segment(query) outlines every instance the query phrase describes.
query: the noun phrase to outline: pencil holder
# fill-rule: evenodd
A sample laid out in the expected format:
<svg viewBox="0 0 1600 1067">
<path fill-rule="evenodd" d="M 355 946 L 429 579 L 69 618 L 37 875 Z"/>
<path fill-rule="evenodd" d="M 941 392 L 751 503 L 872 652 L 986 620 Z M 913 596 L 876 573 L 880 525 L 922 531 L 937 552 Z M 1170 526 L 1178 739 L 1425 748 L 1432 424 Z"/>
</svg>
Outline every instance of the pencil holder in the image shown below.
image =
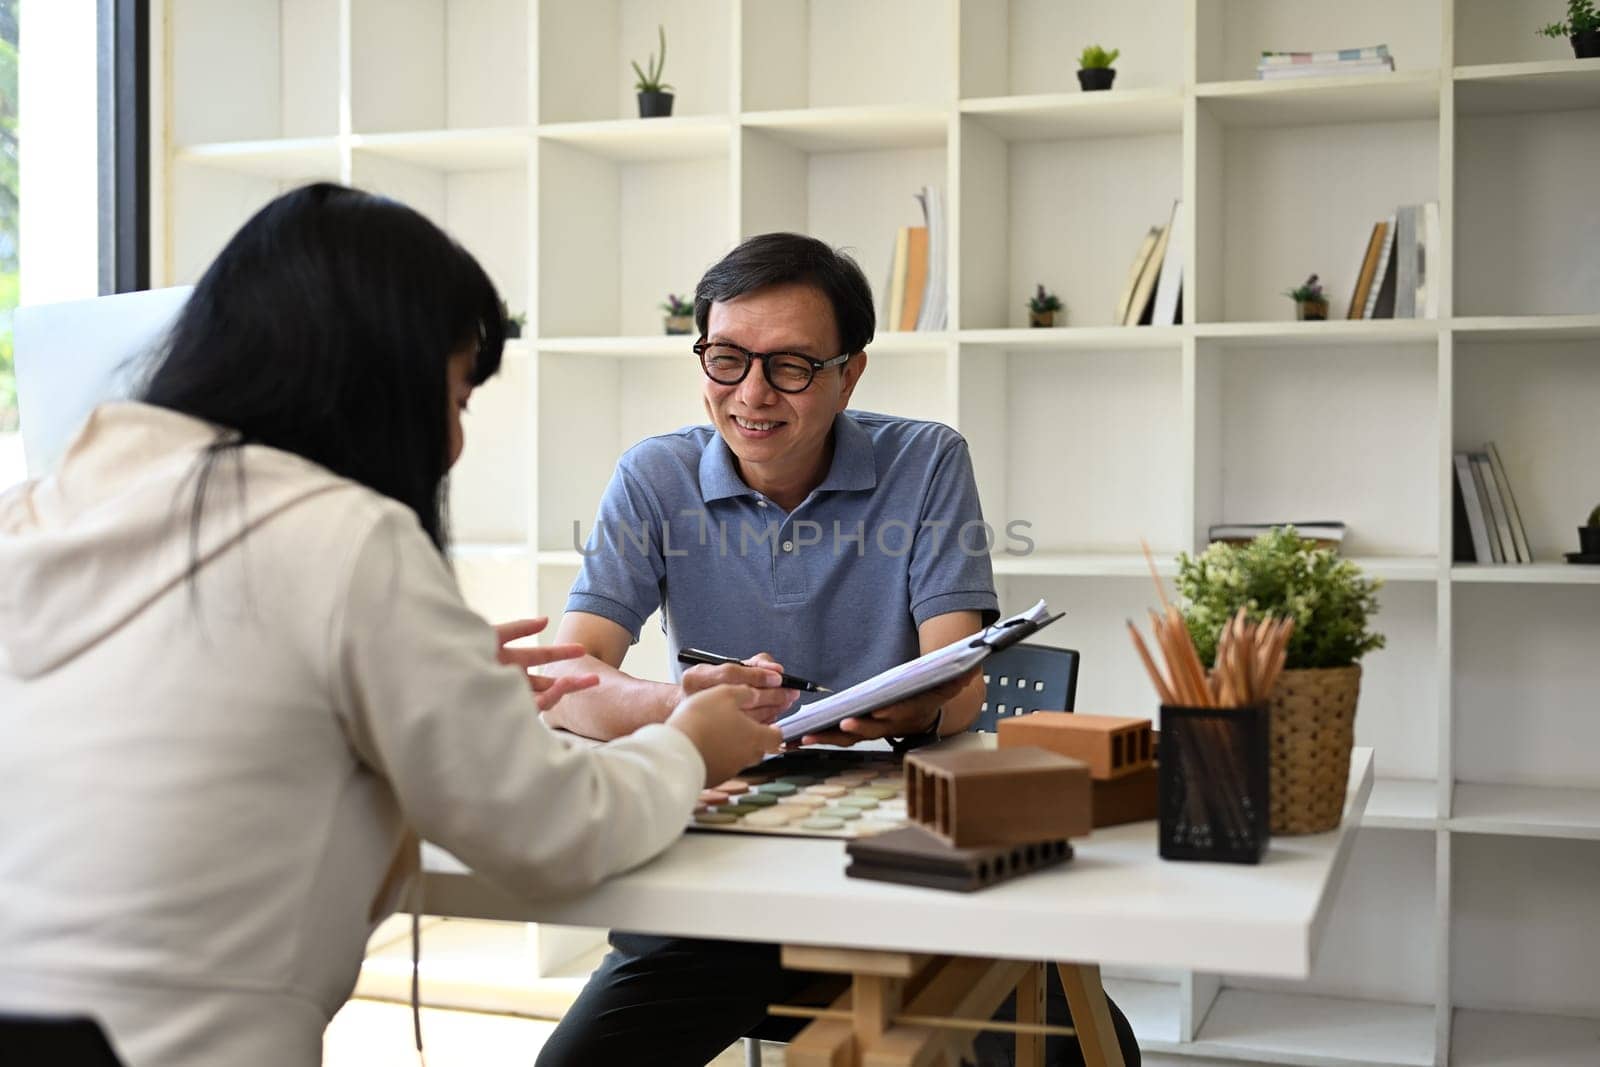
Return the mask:
<svg viewBox="0 0 1600 1067">
<path fill-rule="evenodd" d="M 1270 838 L 1269 715 L 1264 705 L 1233 709 L 1162 706 L 1160 712 L 1161 754 L 1159 764 L 1159 853 L 1163 859 L 1258 863 Z"/>
</svg>

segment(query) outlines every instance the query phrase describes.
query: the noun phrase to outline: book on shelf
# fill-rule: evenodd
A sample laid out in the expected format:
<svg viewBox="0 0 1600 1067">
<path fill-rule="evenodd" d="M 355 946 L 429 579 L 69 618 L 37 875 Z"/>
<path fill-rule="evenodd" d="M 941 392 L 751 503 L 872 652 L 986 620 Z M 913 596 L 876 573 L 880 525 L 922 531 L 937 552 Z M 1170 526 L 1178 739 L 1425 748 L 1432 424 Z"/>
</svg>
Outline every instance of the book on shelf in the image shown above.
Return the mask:
<svg viewBox="0 0 1600 1067">
<path fill-rule="evenodd" d="M 1268 81 L 1318 77 L 1332 77 L 1379 74 L 1393 72 L 1394 66 L 1392 59 L 1363 61 L 1347 61 L 1264 67 L 1257 67 L 1258 80 Z"/>
<path fill-rule="evenodd" d="M 1338 61 L 1355 61 L 1385 58 L 1391 56 L 1387 44 L 1356 48 L 1316 51 L 1262 51 L 1260 61 L 1261 65 L 1289 65 Z"/>
<path fill-rule="evenodd" d="M 884 294 L 885 304 L 882 315 L 882 321 L 886 330 L 897 330 L 904 303 L 909 241 L 909 227 L 900 227 L 897 232 L 891 259 L 889 279 Z"/>
<path fill-rule="evenodd" d="M 938 331 L 944 329 L 947 321 L 946 224 L 943 207 L 943 193 L 938 187 L 929 185 L 922 188 L 915 196 L 922 208 L 928 236 L 928 265 L 924 293 L 915 326 L 918 331 Z"/>
<path fill-rule="evenodd" d="M 1498 449 L 1492 441 L 1484 445 L 1484 451 L 1489 460 L 1490 466 L 1501 493 L 1503 506 L 1507 514 L 1516 555 L 1520 562 L 1532 564 L 1533 560 L 1524 525 L 1504 466 Z"/>
<path fill-rule="evenodd" d="M 1393 254 L 1395 241 L 1396 221 L 1394 216 L 1389 216 L 1385 221 L 1385 231 L 1376 267 L 1361 318 L 1368 319 L 1392 317 L 1394 299 Z"/>
<path fill-rule="evenodd" d="M 1152 325 L 1174 325 L 1181 321 L 1181 296 L 1183 261 L 1183 216 L 1181 201 L 1175 201 L 1167 229 L 1166 248 L 1155 293 L 1150 321 Z"/>
<path fill-rule="evenodd" d="M 1286 526 L 1292 526 L 1301 537 L 1314 542 L 1320 547 L 1339 549 L 1345 537 L 1346 525 L 1340 520 L 1311 520 L 1307 521 L 1267 523 L 1237 523 L 1212 525 L 1208 529 L 1208 541 L 1235 544 L 1247 543 L 1262 535 Z"/>
<path fill-rule="evenodd" d="M 1470 534 L 1471 560 L 1480 563 L 1495 562 L 1490 545 L 1486 510 L 1484 506 L 1478 480 L 1471 462 L 1471 454 L 1467 452 L 1456 452 L 1453 457 L 1457 488 L 1463 499 L 1463 510 Z"/>
<path fill-rule="evenodd" d="M 1122 325 L 1150 324 L 1155 289 L 1169 243 L 1170 227 L 1159 227 L 1155 243 L 1141 270 L 1140 276 L 1130 301 Z"/>
<path fill-rule="evenodd" d="M 1116 324 L 1126 324 L 1129 305 L 1132 301 L 1145 267 L 1161 234 L 1161 227 L 1153 226 L 1148 229 L 1141 242 L 1129 270 L 1124 287 L 1119 297 L 1115 317 Z"/>
<path fill-rule="evenodd" d="M 1357 275 L 1357 279 L 1351 298 L 1347 314 L 1347 319 L 1361 319 L 1365 308 L 1387 229 L 1387 222 L 1379 221 L 1374 225 Z"/>
<path fill-rule="evenodd" d="M 1396 210 L 1395 288 L 1393 318 L 1416 318 L 1417 269 L 1419 246 L 1419 235 L 1420 205 L 1402 205 Z"/>
<path fill-rule="evenodd" d="M 1496 562 L 1507 563 L 1518 562 L 1509 526 L 1498 485 L 1486 454 L 1479 452 L 1471 455 L 1474 472 L 1484 493 L 1490 535 L 1491 551 L 1496 555 Z"/>
<path fill-rule="evenodd" d="M 891 327 L 903 331 L 914 331 L 920 315 L 921 306 L 926 294 L 929 260 L 928 231 L 926 227 L 908 227 L 907 232 L 907 260 L 901 313 Z"/>
</svg>

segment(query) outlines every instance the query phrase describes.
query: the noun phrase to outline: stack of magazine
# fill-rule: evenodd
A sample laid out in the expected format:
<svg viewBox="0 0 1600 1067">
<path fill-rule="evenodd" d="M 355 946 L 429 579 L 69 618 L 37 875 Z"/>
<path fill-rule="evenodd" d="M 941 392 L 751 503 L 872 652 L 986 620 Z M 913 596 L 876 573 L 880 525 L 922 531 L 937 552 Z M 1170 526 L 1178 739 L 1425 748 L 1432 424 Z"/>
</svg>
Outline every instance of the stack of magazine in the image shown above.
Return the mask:
<svg viewBox="0 0 1600 1067">
<path fill-rule="evenodd" d="M 1390 72 L 1394 71 L 1394 62 L 1386 44 L 1368 47 L 1310 52 L 1263 52 L 1257 66 L 1257 77 L 1261 80 L 1274 80 L 1309 77 L 1346 76 Z"/>
<path fill-rule="evenodd" d="M 1454 557 L 1455 561 L 1485 564 L 1527 564 L 1533 562 L 1525 529 L 1498 450 L 1491 441 L 1478 450 L 1457 452 L 1454 456 L 1455 483 L 1454 502 Z"/>
</svg>

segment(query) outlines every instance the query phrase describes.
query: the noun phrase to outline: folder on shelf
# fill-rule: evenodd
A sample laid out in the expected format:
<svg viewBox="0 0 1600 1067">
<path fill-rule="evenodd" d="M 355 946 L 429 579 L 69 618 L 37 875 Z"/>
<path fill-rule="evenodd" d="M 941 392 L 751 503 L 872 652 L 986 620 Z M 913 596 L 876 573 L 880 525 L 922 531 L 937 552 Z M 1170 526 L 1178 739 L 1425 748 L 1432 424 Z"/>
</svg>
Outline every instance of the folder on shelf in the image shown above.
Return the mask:
<svg viewBox="0 0 1600 1067">
<path fill-rule="evenodd" d="M 1397 225 L 1395 216 L 1390 216 L 1385 222 L 1385 235 L 1363 315 L 1365 319 L 1393 318 L 1396 286 L 1394 254 Z"/>
<path fill-rule="evenodd" d="M 1489 530 L 1482 495 L 1469 452 L 1456 452 L 1453 457 L 1457 483 L 1463 499 L 1463 506 L 1470 534 L 1473 559 L 1481 565 L 1496 562 L 1490 543 Z"/>
<path fill-rule="evenodd" d="M 1419 224 L 1421 220 L 1421 205 L 1403 205 L 1397 209 L 1396 218 L 1395 273 L 1395 289 L 1393 317 L 1398 319 L 1418 317 L 1416 300 L 1419 244 Z"/>
<path fill-rule="evenodd" d="M 906 289 L 906 284 L 909 238 L 909 227 L 901 227 L 897 232 L 892 259 L 888 287 L 885 297 L 886 304 L 883 316 L 884 329 L 892 331 L 897 329 L 902 313 Z"/>
<path fill-rule="evenodd" d="M 1041 599 L 1032 608 L 997 622 L 975 635 L 970 635 L 805 706 L 776 722 L 786 742 L 833 728 L 846 718 L 863 715 L 909 698 L 957 678 L 996 651 L 1012 646 L 1062 617 L 1061 613 L 1051 615 L 1045 601 Z"/>
<path fill-rule="evenodd" d="M 1178 324 L 1184 251 L 1183 246 L 1183 215 L 1180 201 L 1175 201 L 1167 230 L 1166 248 L 1161 267 L 1150 320 L 1153 326 Z"/>
<path fill-rule="evenodd" d="M 1495 553 L 1497 563 L 1517 563 L 1516 554 L 1508 520 L 1504 510 L 1498 485 L 1486 454 L 1472 453 L 1471 461 L 1483 492 L 1487 519 L 1489 526 L 1491 550 Z"/>
<path fill-rule="evenodd" d="M 1129 303 L 1123 325 L 1141 325 L 1151 322 L 1152 303 L 1155 288 L 1169 243 L 1170 227 L 1158 227 L 1155 244 L 1141 272 L 1138 283 Z"/>
<path fill-rule="evenodd" d="M 890 326 L 901 331 L 912 331 L 916 329 L 922 305 L 926 295 L 929 261 L 929 235 L 927 227 L 911 227 L 906 229 L 908 239 L 902 308 L 896 324 L 892 321 Z"/>
<path fill-rule="evenodd" d="M 1496 445 L 1492 442 L 1487 442 L 1484 449 L 1502 496 L 1503 505 L 1507 513 L 1511 533 L 1518 560 L 1523 563 L 1533 563 L 1531 549 L 1517 504 L 1506 472 Z"/>
</svg>

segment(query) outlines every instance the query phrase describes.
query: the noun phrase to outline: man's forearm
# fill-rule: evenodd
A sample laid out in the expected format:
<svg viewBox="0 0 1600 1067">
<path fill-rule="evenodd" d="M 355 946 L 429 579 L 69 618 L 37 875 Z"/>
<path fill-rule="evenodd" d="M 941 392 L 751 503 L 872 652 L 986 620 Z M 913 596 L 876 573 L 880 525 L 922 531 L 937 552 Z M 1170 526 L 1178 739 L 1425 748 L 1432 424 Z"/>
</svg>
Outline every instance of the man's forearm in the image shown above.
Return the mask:
<svg viewBox="0 0 1600 1067">
<path fill-rule="evenodd" d="M 985 686 L 981 671 L 974 682 L 970 683 L 953 699 L 945 702 L 939 727 L 940 736 L 950 736 L 969 730 L 977 719 L 985 696 Z"/>
<path fill-rule="evenodd" d="M 544 670 L 547 675 L 576 674 L 596 674 L 601 678 L 598 686 L 566 695 L 544 717 L 548 725 L 600 740 L 610 740 L 625 736 L 647 724 L 664 721 L 675 707 L 680 697 L 679 688 L 675 685 L 637 679 L 592 655 L 548 665 Z"/>
</svg>

